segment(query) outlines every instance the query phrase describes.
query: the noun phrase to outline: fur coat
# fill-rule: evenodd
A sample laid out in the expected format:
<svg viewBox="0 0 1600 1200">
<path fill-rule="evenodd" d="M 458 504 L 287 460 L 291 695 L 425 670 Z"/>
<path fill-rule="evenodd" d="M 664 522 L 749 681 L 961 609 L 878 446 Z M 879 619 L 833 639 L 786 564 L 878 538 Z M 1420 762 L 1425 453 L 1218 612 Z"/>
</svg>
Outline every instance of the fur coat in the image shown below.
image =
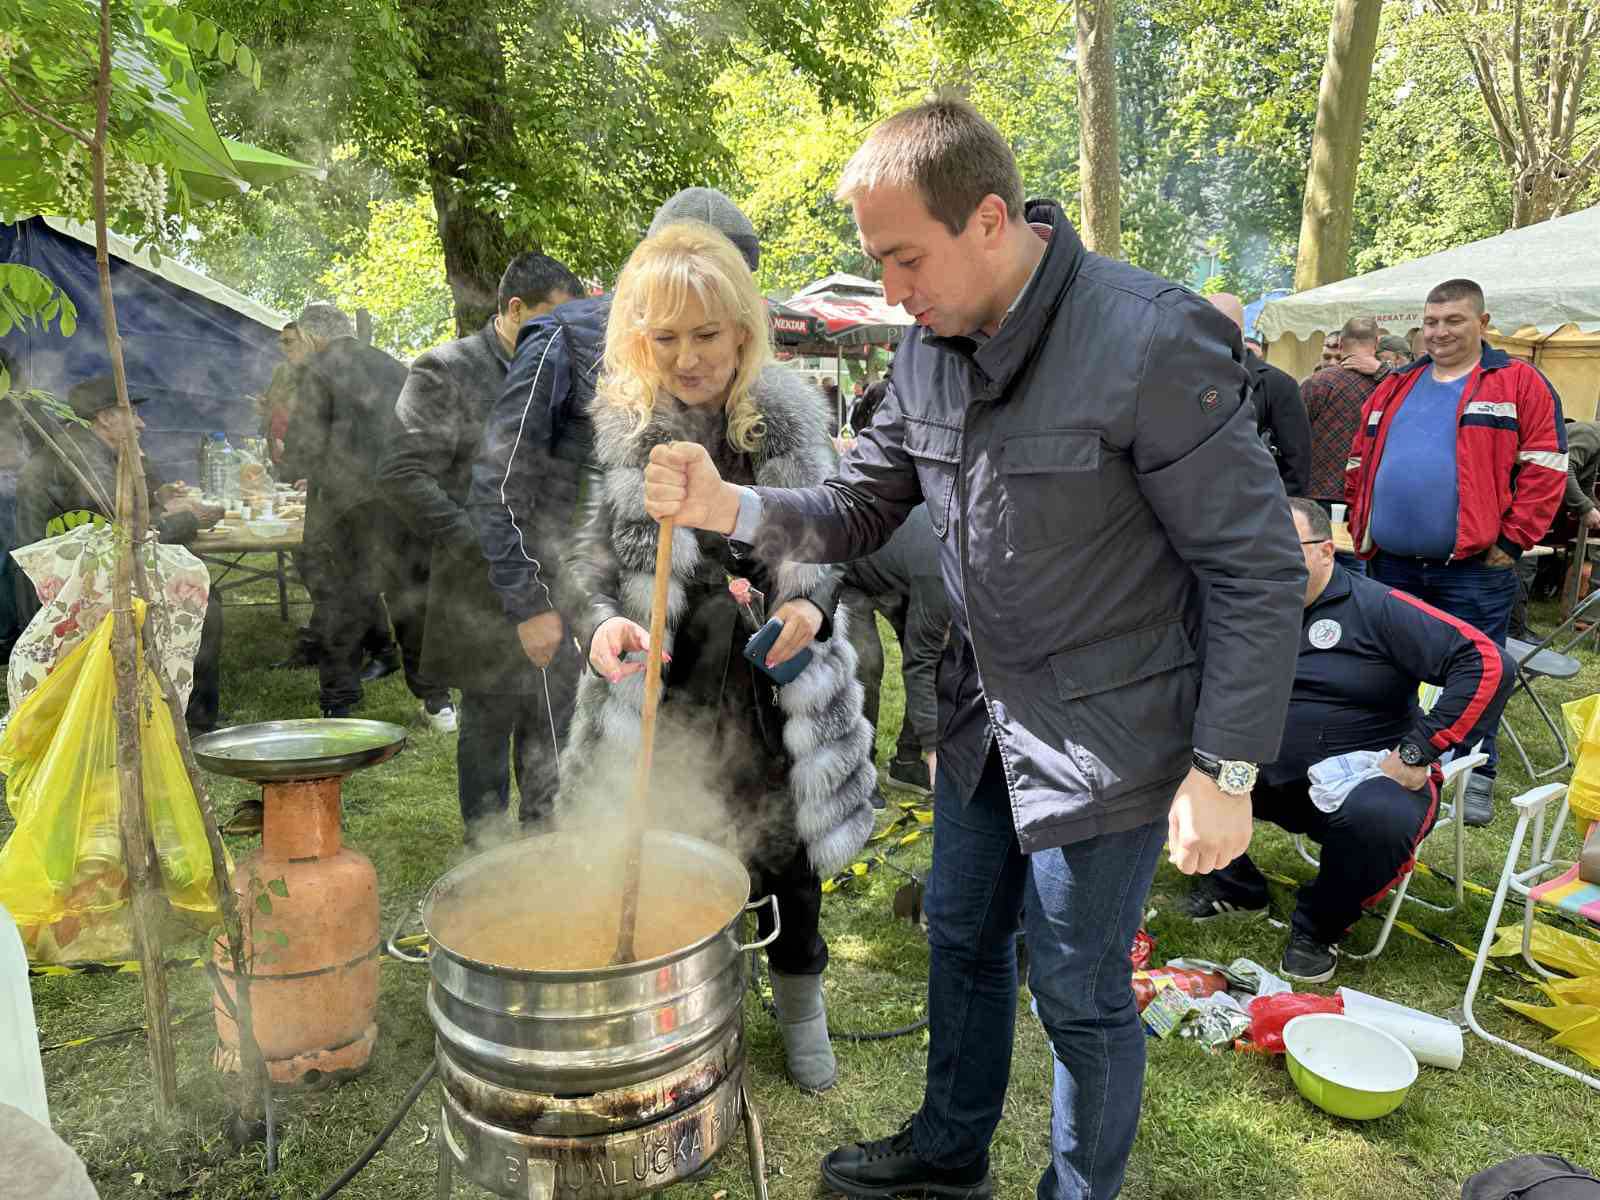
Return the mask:
<svg viewBox="0 0 1600 1200">
<path fill-rule="evenodd" d="M 787 784 L 766 802 L 787 811 L 761 813 L 754 825 L 780 820 L 803 845 L 816 872 L 827 875 L 850 863 L 875 825 L 871 800 L 876 788 L 873 731 L 863 715 L 856 656 L 834 599 L 839 573 L 830 566 L 784 561 L 755 565 L 765 577 L 768 615 L 791 598 L 815 600 L 831 624 L 812 645 L 812 661 L 794 681 L 775 690 Z M 616 614 L 649 628 L 658 525 L 643 508 L 643 467 L 653 446 L 685 436 L 672 412 L 659 412 L 642 431 L 620 410 L 599 408 L 594 413 L 596 459 L 603 473 L 573 559 L 582 564 L 571 573 L 589 602 L 576 630 L 585 655 L 596 626 Z M 771 366 L 759 378 L 753 394 L 766 426 L 760 448 L 749 456 L 738 455 L 723 442 L 712 457 L 743 466 L 757 485 L 775 487 L 812 486 L 833 475 L 835 463 L 821 396 L 790 371 Z M 631 786 L 628 773 L 638 751 L 644 672 L 635 672 L 616 685 L 587 670 L 579 688 L 563 769 L 563 796 L 582 804 Z M 665 651 L 670 655 L 692 604 L 710 603 L 723 590 L 721 562 L 735 551 L 720 537 L 678 527 L 674 535 Z M 675 728 L 680 744 L 699 740 L 681 735 L 684 699 L 673 721 L 674 665 L 668 664 L 658 729 L 655 777 L 667 791 L 687 777 L 715 772 L 715 764 L 698 763 L 674 773 L 674 752 L 693 748 L 671 745 Z M 727 693 L 745 662 L 730 658 L 721 702 L 745 703 Z M 747 863 L 761 856 L 747 829 L 740 836 Z M 729 820 L 749 827 L 750 813 L 732 809 Z"/>
</svg>

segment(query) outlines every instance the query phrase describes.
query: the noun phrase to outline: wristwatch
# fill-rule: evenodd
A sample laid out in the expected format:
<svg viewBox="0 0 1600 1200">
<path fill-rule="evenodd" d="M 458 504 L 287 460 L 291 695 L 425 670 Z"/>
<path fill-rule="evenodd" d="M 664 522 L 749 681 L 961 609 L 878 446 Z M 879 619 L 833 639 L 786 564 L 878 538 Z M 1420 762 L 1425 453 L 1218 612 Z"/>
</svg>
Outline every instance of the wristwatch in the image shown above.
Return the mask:
<svg viewBox="0 0 1600 1200">
<path fill-rule="evenodd" d="M 1225 794 L 1236 796 L 1247 796 L 1252 790 L 1258 775 L 1257 764 L 1239 760 L 1223 760 L 1195 749 L 1192 757 L 1195 768 L 1215 781 Z"/>
<path fill-rule="evenodd" d="M 1403 764 L 1410 767 L 1422 766 L 1430 761 L 1429 756 L 1421 745 L 1407 739 L 1400 742 L 1397 752 L 1398 756 Z"/>
</svg>

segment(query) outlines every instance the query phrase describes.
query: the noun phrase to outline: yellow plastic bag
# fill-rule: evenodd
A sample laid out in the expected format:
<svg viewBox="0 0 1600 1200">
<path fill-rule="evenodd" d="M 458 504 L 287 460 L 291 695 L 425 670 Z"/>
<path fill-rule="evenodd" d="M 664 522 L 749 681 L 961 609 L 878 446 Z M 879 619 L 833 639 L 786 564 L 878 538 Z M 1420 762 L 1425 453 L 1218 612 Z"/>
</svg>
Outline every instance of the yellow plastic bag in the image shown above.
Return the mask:
<svg viewBox="0 0 1600 1200">
<path fill-rule="evenodd" d="M 1552 928 L 1536 921 L 1533 927 L 1530 947 L 1534 960 L 1547 967 L 1574 976 L 1600 976 L 1600 943 L 1592 940 Z M 1519 954 L 1521 949 L 1522 926 L 1518 924 L 1498 927 L 1496 940 L 1489 952 L 1489 957 L 1504 957 Z"/>
<path fill-rule="evenodd" d="M 90 636 L 71 651 L 15 711 L 0 741 L 0 772 L 7 776 L 6 798 L 18 826 L 0 853 L 0 901 L 13 915 L 34 962 L 99 961 L 132 957 L 131 931 L 127 919 L 128 882 L 120 841 L 116 756 L 115 681 L 111 649 L 112 619 L 108 614 Z M 146 813 L 169 903 L 204 928 L 218 920 L 209 848 L 196 799 L 179 755 L 173 723 L 154 676 L 140 657 L 142 776 Z M 135 601 L 135 625 L 142 630 L 145 605 Z"/>
<path fill-rule="evenodd" d="M 1576 761 L 1569 786 L 1568 799 L 1575 816 L 1585 821 L 1600 821 L 1600 693 L 1561 705 L 1571 744 L 1575 749 Z"/>
<path fill-rule="evenodd" d="M 1549 1040 L 1554 1045 L 1559 1046 L 1576 1054 L 1592 1065 L 1600 1067 L 1600 1014 L 1593 1019 L 1573 1026 Z"/>
</svg>

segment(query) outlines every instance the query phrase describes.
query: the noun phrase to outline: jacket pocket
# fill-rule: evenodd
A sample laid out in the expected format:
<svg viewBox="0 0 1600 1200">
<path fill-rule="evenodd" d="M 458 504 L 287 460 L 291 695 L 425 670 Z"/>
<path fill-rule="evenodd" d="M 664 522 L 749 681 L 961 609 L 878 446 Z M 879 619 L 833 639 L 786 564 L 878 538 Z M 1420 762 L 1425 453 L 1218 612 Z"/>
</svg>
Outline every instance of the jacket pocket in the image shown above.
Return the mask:
<svg viewBox="0 0 1600 1200">
<path fill-rule="evenodd" d="M 1002 443 L 1000 468 L 1005 490 L 1005 534 L 1008 548 L 1016 553 L 1087 540 L 1098 531 L 1104 504 L 1100 467 L 1102 448 L 1098 432 L 1078 430 L 1045 430 L 1011 433 Z"/>
<path fill-rule="evenodd" d="M 1048 660 L 1060 699 L 1066 703 L 1071 740 L 1067 749 L 1102 798 L 1113 798 L 1183 774 L 1189 762 L 1192 721 L 1198 697 L 1198 656 L 1179 620 L 1113 636 L 1051 656 Z"/>
<path fill-rule="evenodd" d="M 957 473 L 961 460 L 962 430 L 958 427 L 935 423 L 921 418 L 905 415 L 904 447 L 915 463 L 920 487 L 927 505 L 934 533 L 943 540 L 949 527 L 949 517 Z"/>
</svg>

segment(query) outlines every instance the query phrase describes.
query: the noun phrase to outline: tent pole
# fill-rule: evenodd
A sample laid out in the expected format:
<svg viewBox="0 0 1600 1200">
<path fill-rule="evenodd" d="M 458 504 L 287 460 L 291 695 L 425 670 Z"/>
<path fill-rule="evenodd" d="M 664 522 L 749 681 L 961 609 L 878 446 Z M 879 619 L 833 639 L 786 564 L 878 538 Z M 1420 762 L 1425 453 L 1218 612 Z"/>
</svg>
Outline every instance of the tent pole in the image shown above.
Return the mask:
<svg viewBox="0 0 1600 1200">
<path fill-rule="evenodd" d="M 845 412 L 844 395 L 842 385 L 842 366 L 843 348 L 841 344 L 836 347 L 836 403 L 838 407 L 837 420 L 837 428 L 843 428 L 845 421 Z"/>
</svg>

